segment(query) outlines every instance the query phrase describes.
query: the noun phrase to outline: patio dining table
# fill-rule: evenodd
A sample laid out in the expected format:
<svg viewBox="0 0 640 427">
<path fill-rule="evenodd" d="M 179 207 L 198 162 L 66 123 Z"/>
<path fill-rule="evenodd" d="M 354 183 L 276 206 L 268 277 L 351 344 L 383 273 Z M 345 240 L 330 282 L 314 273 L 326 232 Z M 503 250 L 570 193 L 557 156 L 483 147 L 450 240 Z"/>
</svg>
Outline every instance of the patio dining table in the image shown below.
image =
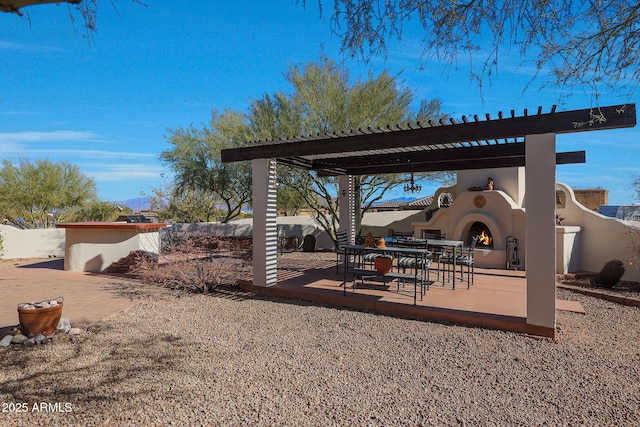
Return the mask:
<svg viewBox="0 0 640 427">
<path fill-rule="evenodd" d="M 347 273 L 353 274 L 354 290 L 356 277 L 382 277 L 384 284 L 387 279 L 396 280 L 411 280 L 414 284 L 414 305 L 416 305 L 418 284 L 420 284 L 421 298 L 423 297 L 425 284 L 428 283 L 428 274 L 426 277 L 423 270 L 419 272 L 419 266 L 423 266 L 427 265 L 427 260 L 433 253 L 425 247 L 420 248 L 396 247 L 389 246 L 381 248 L 379 247 L 369 247 L 362 245 L 345 245 L 343 248 L 345 252 L 345 267 L 344 272 L 343 293 L 346 297 L 346 293 Z M 375 270 L 364 268 L 363 255 L 368 253 L 376 253 L 382 255 L 390 255 L 396 258 L 400 256 L 414 258 L 416 267 L 413 274 L 396 272 L 380 273 Z"/>
</svg>

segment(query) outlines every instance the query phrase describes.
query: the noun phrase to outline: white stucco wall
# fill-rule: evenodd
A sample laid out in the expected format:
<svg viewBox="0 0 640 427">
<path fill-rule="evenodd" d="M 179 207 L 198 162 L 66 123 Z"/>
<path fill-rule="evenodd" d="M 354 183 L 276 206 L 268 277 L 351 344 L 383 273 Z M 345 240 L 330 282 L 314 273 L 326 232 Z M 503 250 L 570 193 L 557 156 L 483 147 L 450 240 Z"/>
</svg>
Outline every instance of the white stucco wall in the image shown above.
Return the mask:
<svg viewBox="0 0 640 427">
<path fill-rule="evenodd" d="M 299 237 L 301 242 L 305 235 L 313 235 L 316 239 L 316 250 L 331 249 L 334 247 L 333 241 L 330 237 L 316 222 L 311 216 L 281 216 L 276 219 L 278 227 L 283 227 L 285 236 L 294 237 Z M 247 218 L 229 222 L 225 224 L 217 222 L 205 223 L 177 224 L 172 224 L 171 226 L 161 230 L 161 233 L 171 232 L 171 230 L 178 230 L 196 232 L 200 231 L 216 236 L 252 237 L 253 223 L 253 218 Z"/>
<path fill-rule="evenodd" d="M 595 272 L 600 271 L 606 262 L 615 259 L 623 261 L 628 259 L 630 247 L 630 234 L 634 229 L 628 224 L 621 220 L 604 216 L 592 211 L 578 203 L 571 188 L 567 184 L 557 183 L 556 188 L 563 191 L 566 195 L 566 202 L 565 207 L 557 207 L 557 214 L 564 219 L 563 226 L 580 226 L 579 238 L 577 242 L 580 254 L 579 263 L 579 270 Z M 623 280 L 640 281 L 640 270 L 626 265 Z"/>
<path fill-rule="evenodd" d="M 37 258 L 60 257 L 64 257 L 65 231 L 60 229 L 37 229 L 23 230 L 12 226 L 4 225 L 0 225 L 0 231 L 3 241 L 3 248 L 0 258 L 8 259 L 27 258 Z"/>
<path fill-rule="evenodd" d="M 402 211 L 376 212 L 368 212 L 363 216 L 361 225 L 362 227 L 361 234 L 366 236 L 369 232 L 376 237 L 386 236 L 390 228 L 395 232 L 404 232 L 413 233 L 413 222 L 425 219 L 424 212 L 420 210 L 404 210 Z"/>
<path fill-rule="evenodd" d="M 66 228 L 64 269 L 70 271 L 78 271 L 99 272 L 104 270 L 110 265 L 134 250 L 142 250 L 159 254 L 160 242 L 158 230 L 148 231 L 141 231 L 133 229 L 84 228 Z"/>
</svg>

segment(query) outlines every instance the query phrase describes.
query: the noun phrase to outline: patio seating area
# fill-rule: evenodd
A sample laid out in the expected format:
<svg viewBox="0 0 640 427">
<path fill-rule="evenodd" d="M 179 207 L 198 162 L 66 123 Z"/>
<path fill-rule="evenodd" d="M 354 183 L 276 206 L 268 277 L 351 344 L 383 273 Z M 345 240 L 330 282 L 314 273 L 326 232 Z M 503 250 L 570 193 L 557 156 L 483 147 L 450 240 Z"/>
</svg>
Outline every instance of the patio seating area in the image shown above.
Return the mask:
<svg viewBox="0 0 640 427">
<path fill-rule="evenodd" d="M 262 295 L 301 300 L 404 318 L 502 330 L 544 336 L 526 323 L 526 287 L 525 272 L 476 268 L 473 286 L 458 286 L 454 290 L 450 282 L 435 281 L 437 265 L 433 266 L 430 277 L 431 284 L 422 299 L 418 298 L 414 306 L 414 285 L 407 283 L 403 284 L 396 281 L 384 283 L 380 280 L 366 280 L 354 287 L 349 279 L 346 284 L 346 293 L 344 286 L 344 268 L 340 265 L 340 274 L 336 273 L 335 260 L 328 257 L 298 258 L 285 254 L 278 257 L 277 284 L 269 287 L 257 286 L 247 283 L 243 284 L 243 288 Z M 557 301 L 557 308 L 583 312 L 581 305 L 572 301 Z"/>
</svg>

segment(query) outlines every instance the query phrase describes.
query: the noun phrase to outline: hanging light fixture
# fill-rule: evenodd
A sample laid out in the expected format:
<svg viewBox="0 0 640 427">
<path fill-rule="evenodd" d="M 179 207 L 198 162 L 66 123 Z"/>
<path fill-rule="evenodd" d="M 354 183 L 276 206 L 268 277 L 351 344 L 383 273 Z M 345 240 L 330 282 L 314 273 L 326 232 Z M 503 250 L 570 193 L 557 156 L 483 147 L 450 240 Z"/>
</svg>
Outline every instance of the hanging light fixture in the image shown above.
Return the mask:
<svg viewBox="0 0 640 427">
<path fill-rule="evenodd" d="M 416 184 L 414 178 L 413 165 L 411 165 L 411 173 L 410 182 L 404 185 L 404 191 L 407 192 L 416 193 L 414 192 L 419 192 L 422 190 L 422 186 L 420 184 Z"/>
</svg>

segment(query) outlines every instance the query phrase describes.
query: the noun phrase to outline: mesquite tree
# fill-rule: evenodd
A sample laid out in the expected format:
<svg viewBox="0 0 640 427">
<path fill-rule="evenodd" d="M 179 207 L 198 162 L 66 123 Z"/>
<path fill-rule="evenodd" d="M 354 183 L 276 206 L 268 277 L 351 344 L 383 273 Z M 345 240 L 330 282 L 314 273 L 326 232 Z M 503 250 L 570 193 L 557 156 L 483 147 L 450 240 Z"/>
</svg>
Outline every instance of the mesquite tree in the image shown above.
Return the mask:
<svg viewBox="0 0 640 427">
<path fill-rule="evenodd" d="M 249 122 L 256 140 L 269 140 L 304 135 L 311 135 L 398 124 L 414 120 L 425 121 L 429 119 L 438 120 L 445 117 L 440 111 L 440 100 L 421 101 L 419 111 L 412 112 L 413 93 L 398 78 L 385 71 L 376 76 L 370 74 L 365 81 L 351 81 L 348 71 L 326 58 L 321 58 L 320 62 L 308 63 L 301 66 L 291 66 L 284 76 L 294 89 L 290 94 L 279 92 L 254 101 L 248 114 Z M 314 173 L 281 165 L 278 170 L 278 183 L 289 191 L 297 193 L 314 212 L 317 222 L 334 237 L 338 226 L 338 177 L 321 177 Z M 376 202 L 382 199 L 387 192 L 406 182 L 406 176 L 401 173 L 355 177 L 356 203 L 356 228 L 359 232 L 362 215 Z M 452 175 L 445 173 L 419 173 L 417 179 L 430 179 L 448 183 Z"/>
<path fill-rule="evenodd" d="M 497 70 L 503 49 L 516 49 L 525 64 L 535 66 L 537 73 L 551 78 L 556 86 L 571 88 L 587 86 L 596 94 L 613 86 L 633 94 L 640 79 L 640 70 L 637 51 L 640 47 L 640 33 L 638 29 L 640 14 L 640 3 L 635 0 L 597 0 L 593 1 L 559 0 L 536 1 L 526 0 L 335 0 L 332 5 L 332 32 L 341 38 L 343 50 L 364 59 L 387 54 L 387 42 L 392 39 L 405 41 L 410 37 L 418 37 L 422 45 L 422 60 L 426 62 L 434 58 L 446 60 L 453 65 L 461 55 L 468 55 L 472 65 L 478 63 L 479 67 L 470 69 L 471 76 L 481 84 Z M 323 0 L 317 0 L 322 14 Z M 298 3 L 306 4 L 307 0 L 297 0 Z"/>
<path fill-rule="evenodd" d="M 0 170 L 0 205 L 4 207 L 5 213 L 15 217 L 22 217 L 29 223 L 38 228 L 47 228 L 62 220 L 72 218 L 75 209 L 97 200 L 96 182 L 82 174 L 79 167 L 65 162 L 55 163 L 49 160 L 38 160 L 34 163 L 22 159 L 17 166 L 5 159 Z"/>
</svg>

